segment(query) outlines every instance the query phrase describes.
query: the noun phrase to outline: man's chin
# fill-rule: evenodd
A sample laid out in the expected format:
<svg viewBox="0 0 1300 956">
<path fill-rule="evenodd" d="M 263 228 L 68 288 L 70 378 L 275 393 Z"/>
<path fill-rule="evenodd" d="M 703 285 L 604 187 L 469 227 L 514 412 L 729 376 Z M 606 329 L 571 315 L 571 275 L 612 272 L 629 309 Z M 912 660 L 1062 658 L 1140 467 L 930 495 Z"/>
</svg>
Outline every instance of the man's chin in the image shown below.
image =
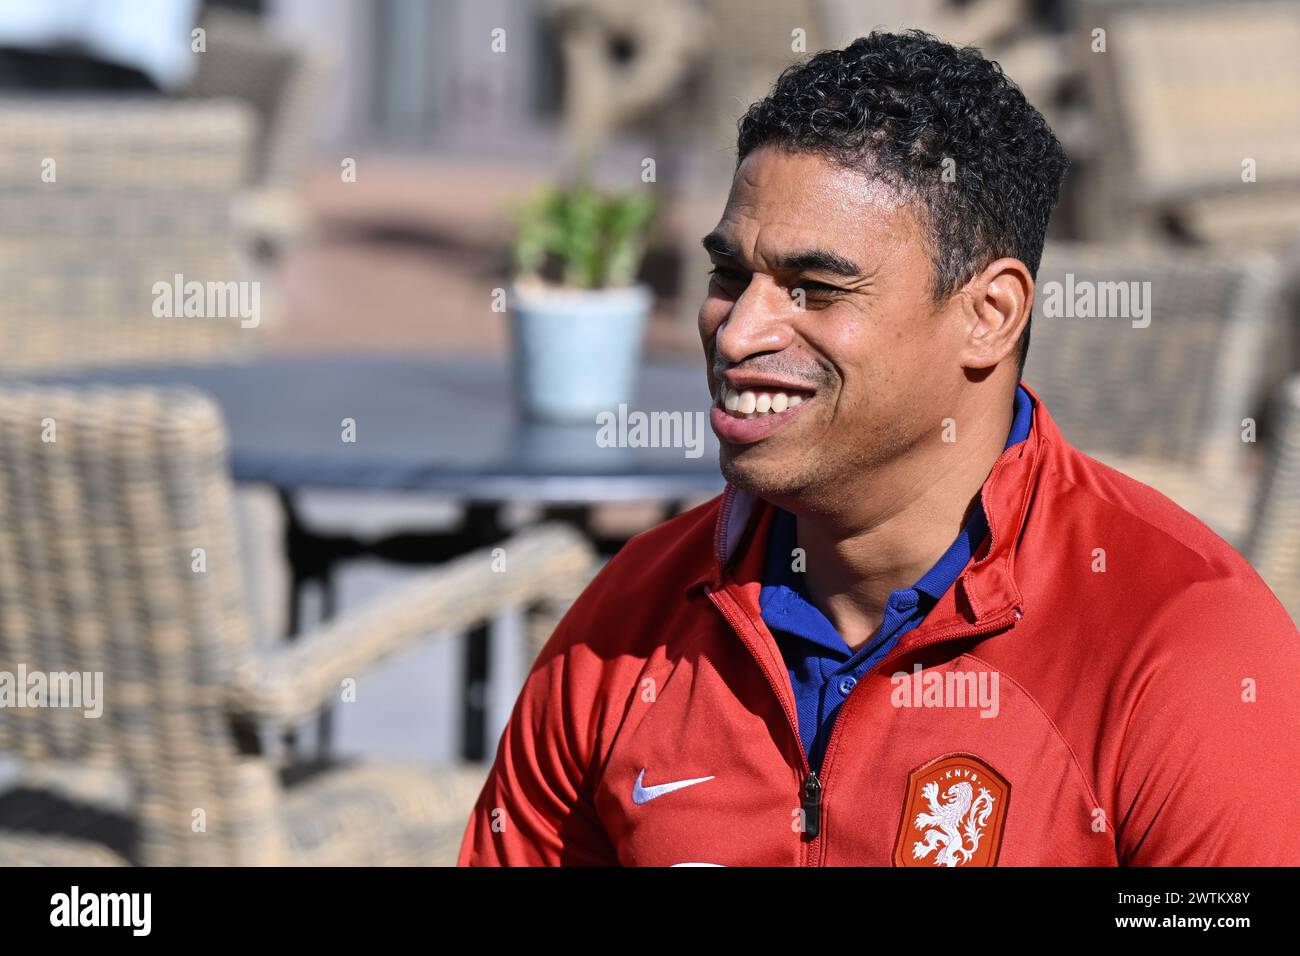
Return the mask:
<svg viewBox="0 0 1300 956">
<path fill-rule="evenodd" d="M 772 462 L 765 462 L 760 459 L 764 456 L 753 454 L 760 449 L 751 447 L 732 452 L 724 445 L 720 455 L 720 470 L 728 483 L 763 498 L 786 498 L 797 497 L 799 492 L 807 484 L 802 476 L 794 474 L 791 469 Z"/>
</svg>

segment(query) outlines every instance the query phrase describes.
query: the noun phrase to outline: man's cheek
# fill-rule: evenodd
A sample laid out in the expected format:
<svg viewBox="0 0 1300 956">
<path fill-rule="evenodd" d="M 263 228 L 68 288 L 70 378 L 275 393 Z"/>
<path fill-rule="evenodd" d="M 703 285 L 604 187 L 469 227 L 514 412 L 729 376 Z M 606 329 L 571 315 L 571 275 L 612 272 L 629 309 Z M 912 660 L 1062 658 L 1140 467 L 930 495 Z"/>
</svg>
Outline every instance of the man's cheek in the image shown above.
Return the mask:
<svg viewBox="0 0 1300 956">
<path fill-rule="evenodd" d="M 707 347 L 710 347 L 727 315 L 728 310 L 710 299 L 705 304 L 701 309 L 698 316 L 698 325 L 701 337 Z"/>
</svg>

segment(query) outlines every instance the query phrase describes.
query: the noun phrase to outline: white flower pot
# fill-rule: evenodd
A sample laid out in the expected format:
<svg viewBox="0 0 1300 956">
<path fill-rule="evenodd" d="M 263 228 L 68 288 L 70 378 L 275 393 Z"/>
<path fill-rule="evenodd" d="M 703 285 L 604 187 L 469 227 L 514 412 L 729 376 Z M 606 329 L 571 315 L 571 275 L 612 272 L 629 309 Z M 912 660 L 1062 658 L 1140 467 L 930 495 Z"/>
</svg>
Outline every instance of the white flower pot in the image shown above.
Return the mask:
<svg viewBox="0 0 1300 956">
<path fill-rule="evenodd" d="M 510 290 L 515 391 L 522 413 L 532 419 L 557 422 L 594 423 L 597 413 L 617 410 L 619 404 L 633 402 L 647 317 L 653 301 L 649 287 L 643 284 L 617 288 L 592 290 L 517 283 Z"/>
</svg>

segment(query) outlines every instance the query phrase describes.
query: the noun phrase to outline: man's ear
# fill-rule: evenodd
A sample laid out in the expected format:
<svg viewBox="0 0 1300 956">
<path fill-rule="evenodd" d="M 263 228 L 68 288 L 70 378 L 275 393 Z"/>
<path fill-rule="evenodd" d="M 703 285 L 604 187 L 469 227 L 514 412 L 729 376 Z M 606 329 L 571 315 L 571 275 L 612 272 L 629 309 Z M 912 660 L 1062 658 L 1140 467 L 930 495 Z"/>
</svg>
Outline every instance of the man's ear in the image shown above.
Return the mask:
<svg viewBox="0 0 1300 956">
<path fill-rule="evenodd" d="M 1034 280 L 1028 268 L 1020 260 L 1008 257 L 995 260 L 968 282 L 962 291 L 963 310 L 967 333 L 961 359 L 963 367 L 975 369 L 991 368 L 1016 352 L 1023 331 L 1029 320 L 1034 294 Z"/>
</svg>

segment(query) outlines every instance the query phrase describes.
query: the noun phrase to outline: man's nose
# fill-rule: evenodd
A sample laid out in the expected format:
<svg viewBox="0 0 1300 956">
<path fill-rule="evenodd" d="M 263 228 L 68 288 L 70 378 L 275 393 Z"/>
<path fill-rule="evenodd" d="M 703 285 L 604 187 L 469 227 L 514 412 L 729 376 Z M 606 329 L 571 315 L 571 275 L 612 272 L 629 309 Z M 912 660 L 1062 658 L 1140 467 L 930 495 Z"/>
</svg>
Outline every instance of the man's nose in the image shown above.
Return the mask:
<svg viewBox="0 0 1300 956">
<path fill-rule="evenodd" d="M 796 304 L 789 292 L 770 279 L 759 275 L 754 275 L 742 295 L 736 300 L 727 317 L 720 325 L 714 337 L 718 356 L 728 364 L 737 364 L 755 354 L 780 351 L 789 346 L 793 338 L 792 320 L 796 311 Z"/>
</svg>

